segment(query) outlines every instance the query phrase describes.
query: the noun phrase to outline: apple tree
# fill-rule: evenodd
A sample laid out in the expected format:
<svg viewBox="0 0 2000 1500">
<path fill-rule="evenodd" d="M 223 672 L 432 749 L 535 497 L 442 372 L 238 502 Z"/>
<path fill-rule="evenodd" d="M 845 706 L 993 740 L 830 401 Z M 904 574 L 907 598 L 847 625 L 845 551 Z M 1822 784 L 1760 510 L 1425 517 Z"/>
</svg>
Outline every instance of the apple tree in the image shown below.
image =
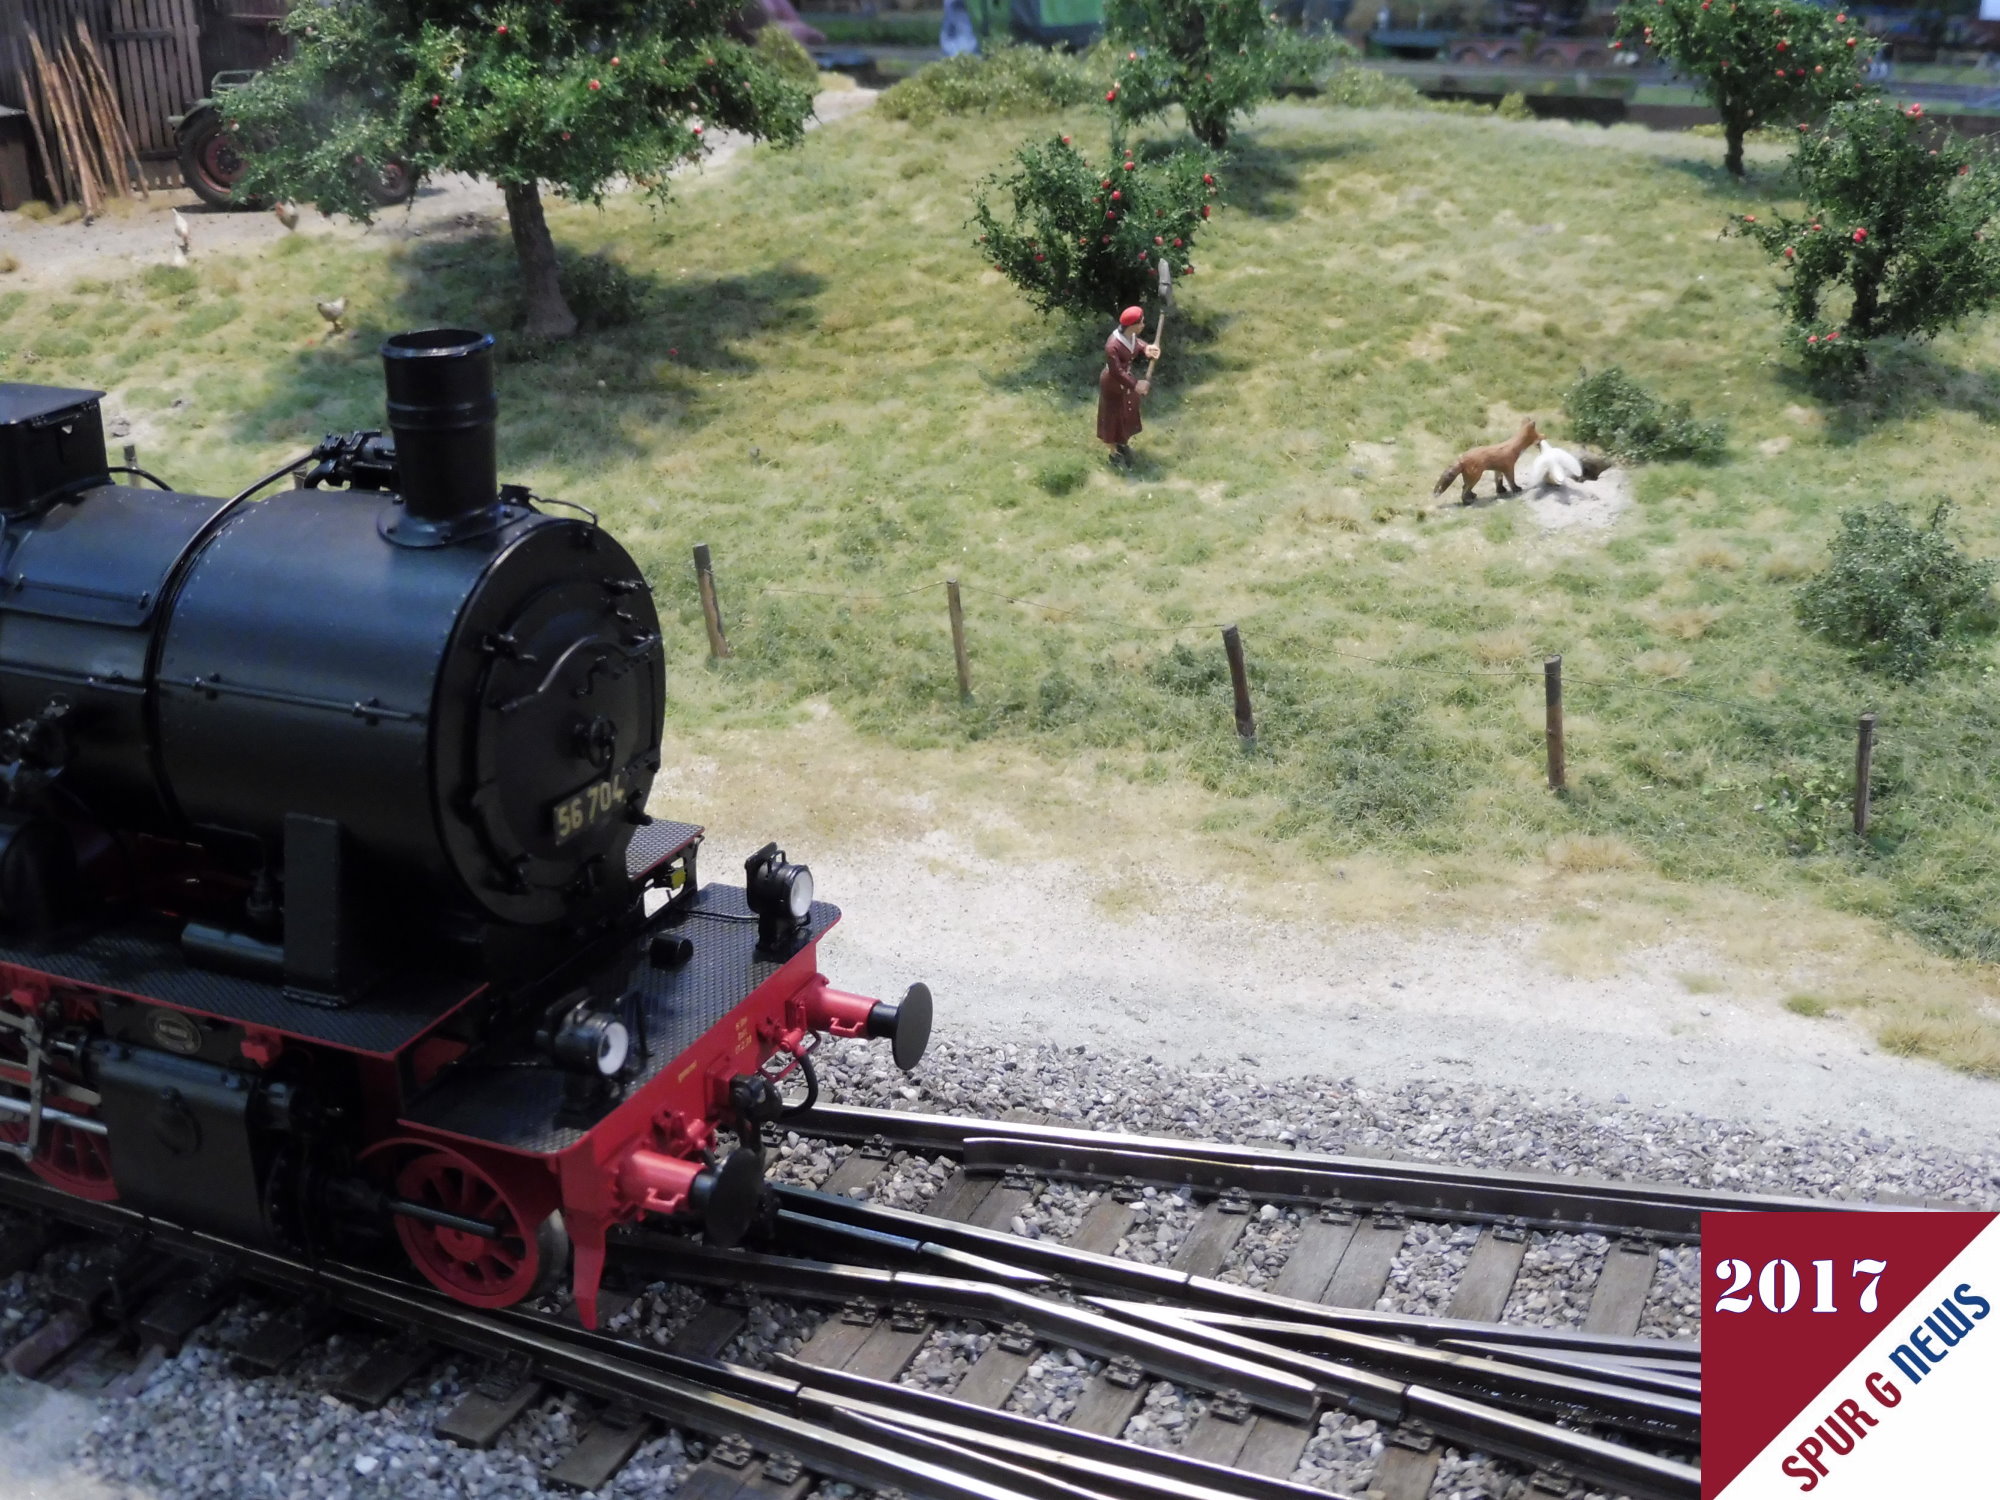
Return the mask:
<svg viewBox="0 0 2000 1500">
<path fill-rule="evenodd" d="M 569 338 L 578 324 L 561 291 L 556 250 L 543 211 L 542 186 L 583 201 L 598 202 L 616 178 L 625 178 L 664 198 L 671 169 L 704 156 L 710 131 L 721 128 L 787 144 L 798 141 L 811 110 L 811 93 L 725 34 L 742 0 L 508 0 L 478 5 L 445 0 L 320 0 L 294 6 L 283 24 L 293 41 L 293 56 L 227 96 L 228 125 L 244 144 L 249 167 L 237 190 L 246 197 L 298 200 L 367 221 L 380 205 L 367 190 L 371 164 L 399 158 L 420 174 L 461 171 L 495 180 L 503 191 L 524 292 L 528 334 Z"/>
<path fill-rule="evenodd" d="M 1628 0 L 1618 13 L 1618 47 L 1643 44 L 1694 80 L 1721 114 L 1726 144 L 1725 166 L 1736 177 L 1744 176 L 1743 145 L 1747 132 L 1762 125 L 1787 129 L 1815 121 L 1833 105 L 1862 93 L 1864 68 L 1877 48 L 1856 17 L 1802 0 Z"/>
</svg>

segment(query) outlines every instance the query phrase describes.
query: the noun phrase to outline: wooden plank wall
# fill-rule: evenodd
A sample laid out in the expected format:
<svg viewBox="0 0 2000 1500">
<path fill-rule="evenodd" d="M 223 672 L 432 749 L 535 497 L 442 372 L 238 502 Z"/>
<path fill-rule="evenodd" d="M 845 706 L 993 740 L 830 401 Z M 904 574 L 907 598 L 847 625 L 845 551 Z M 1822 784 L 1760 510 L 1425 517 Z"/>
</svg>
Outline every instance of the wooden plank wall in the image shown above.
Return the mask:
<svg viewBox="0 0 2000 1500">
<path fill-rule="evenodd" d="M 112 77 L 121 111 L 152 187 L 179 183 L 171 119 L 204 93 L 195 0 L 0 0 L 0 103 L 21 107 L 17 79 L 30 67 L 26 35 L 31 26 L 47 48 L 59 38 L 72 37 L 76 17 L 81 16 L 93 34 Z"/>
</svg>

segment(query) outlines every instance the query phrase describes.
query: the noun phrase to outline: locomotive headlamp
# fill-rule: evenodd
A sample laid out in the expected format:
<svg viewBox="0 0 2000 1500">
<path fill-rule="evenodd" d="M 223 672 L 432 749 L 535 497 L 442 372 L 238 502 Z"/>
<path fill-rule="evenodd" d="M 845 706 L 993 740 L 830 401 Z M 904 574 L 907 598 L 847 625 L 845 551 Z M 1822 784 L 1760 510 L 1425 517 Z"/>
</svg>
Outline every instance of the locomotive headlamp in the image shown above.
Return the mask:
<svg viewBox="0 0 2000 1500">
<path fill-rule="evenodd" d="M 577 1072 L 595 1073 L 608 1078 L 617 1075 L 624 1067 L 630 1052 L 630 1032 L 622 1022 L 601 1012 L 580 1008 L 569 1016 L 551 1040 L 550 1051 L 559 1063 Z"/>
<path fill-rule="evenodd" d="M 808 928 L 814 893 L 812 874 L 807 866 L 791 864 L 774 842 L 755 852 L 746 862 L 746 902 L 759 921 L 759 948 L 775 952 L 794 946 Z"/>
</svg>

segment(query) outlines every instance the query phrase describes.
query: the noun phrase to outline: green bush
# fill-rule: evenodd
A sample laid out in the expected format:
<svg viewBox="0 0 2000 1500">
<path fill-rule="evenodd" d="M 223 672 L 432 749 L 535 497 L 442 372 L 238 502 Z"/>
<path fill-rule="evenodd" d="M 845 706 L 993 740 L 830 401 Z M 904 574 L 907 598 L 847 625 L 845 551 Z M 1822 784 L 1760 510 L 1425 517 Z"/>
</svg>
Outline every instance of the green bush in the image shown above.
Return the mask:
<svg viewBox="0 0 2000 1500">
<path fill-rule="evenodd" d="M 1969 650 L 1972 636 L 1993 628 L 1995 563 L 1968 556 L 1944 530 L 1952 502 L 1941 498 L 1921 527 L 1895 504 L 1851 509 L 1843 514 L 1829 567 L 1799 589 L 1794 603 L 1801 625 L 1846 650 L 1859 666 L 1904 681 L 1913 681 Z"/>
<path fill-rule="evenodd" d="M 816 90 L 819 80 L 819 69 L 809 52 L 791 33 L 781 26 L 773 24 L 762 27 L 756 34 L 754 49 L 761 61 L 788 80 Z"/>
<path fill-rule="evenodd" d="M 1086 482 L 1090 471 L 1083 459 L 1072 454 L 1048 462 L 1039 467 L 1035 475 L 1037 485 L 1050 496 L 1061 497 L 1074 492 Z"/>
<path fill-rule="evenodd" d="M 942 116 L 982 113 L 1017 115 L 1034 114 L 1082 104 L 1103 93 L 1109 73 L 1099 51 L 1080 56 L 1025 46 L 1001 46 L 982 54 L 967 54 L 933 63 L 883 92 L 876 110 L 890 118 L 921 124 Z"/>
<path fill-rule="evenodd" d="M 1617 366 L 1582 376 L 1565 395 L 1565 411 L 1579 438 L 1630 462 L 1685 459 L 1713 461 L 1723 454 L 1727 431 L 1721 422 L 1697 422 L 1687 402 L 1668 405 L 1637 384 Z"/>
<path fill-rule="evenodd" d="M 1333 107 L 1367 108 L 1424 109 L 1433 107 L 1433 101 L 1428 100 L 1407 80 L 1370 68 L 1346 64 L 1336 69 L 1319 82 L 1318 101 Z"/>
<path fill-rule="evenodd" d="M 1516 122 L 1526 122 L 1534 120 L 1536 116 L 1528 104 L 1524 92 L 1515 91 L 1504 95 L 1496 109 L 1496 113 L 1499 118 Z"/>
<path fill-rule="evenodd" d="M 1137 161 L 1129 149 L 1116 165 L 1099 170 L 1065 137 L 1022 147 L 1015 155 L 1016 170 L 1008 177 L 989 177 L 976 186 L 975 217 L 981 254 L 1016 285 L 1040 312 L 1062 312 L 1082 320 L 1114 316 L 1120 308 L 1141 303 L 1156 284 L 1158 259 L 1169 256 L 1178 275 L 1192 274 L 1193 242 L 1210 213 L 1209 199 L 1217 192 L 1215 157 L 1200 148 L 1182 148 L 1159 160 Z"/>
</svg>

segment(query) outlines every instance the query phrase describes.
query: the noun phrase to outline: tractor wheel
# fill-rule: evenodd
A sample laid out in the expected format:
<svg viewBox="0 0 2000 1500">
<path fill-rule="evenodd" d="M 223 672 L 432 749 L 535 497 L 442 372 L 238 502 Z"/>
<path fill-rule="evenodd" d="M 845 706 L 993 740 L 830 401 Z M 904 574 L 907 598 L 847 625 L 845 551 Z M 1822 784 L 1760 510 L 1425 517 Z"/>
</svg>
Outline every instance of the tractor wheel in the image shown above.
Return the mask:
<svg viewBox="0 0 2000 1500">
<path fill-rule="evenodd" d="M 232 196 L 235 186 L 242 178 L 246 165 L 238 140 L 227 129 L 218 111 L 205 107 L 184 121 L 178 139 L 178 154 L 183 176 L 190 188 L 209 206 L 224 209 L 246 209 L 258 206 Z"/>
<path fill-rule="evenodd" d="M 415 194 L 418 184 L 417 176 L 408 163 L 400 158 L 390 158 L 374 169 L 362 169 L 362 188 L 374 202 L 384 207 L 398 206 L 410 200 Z"/>
</svg>

